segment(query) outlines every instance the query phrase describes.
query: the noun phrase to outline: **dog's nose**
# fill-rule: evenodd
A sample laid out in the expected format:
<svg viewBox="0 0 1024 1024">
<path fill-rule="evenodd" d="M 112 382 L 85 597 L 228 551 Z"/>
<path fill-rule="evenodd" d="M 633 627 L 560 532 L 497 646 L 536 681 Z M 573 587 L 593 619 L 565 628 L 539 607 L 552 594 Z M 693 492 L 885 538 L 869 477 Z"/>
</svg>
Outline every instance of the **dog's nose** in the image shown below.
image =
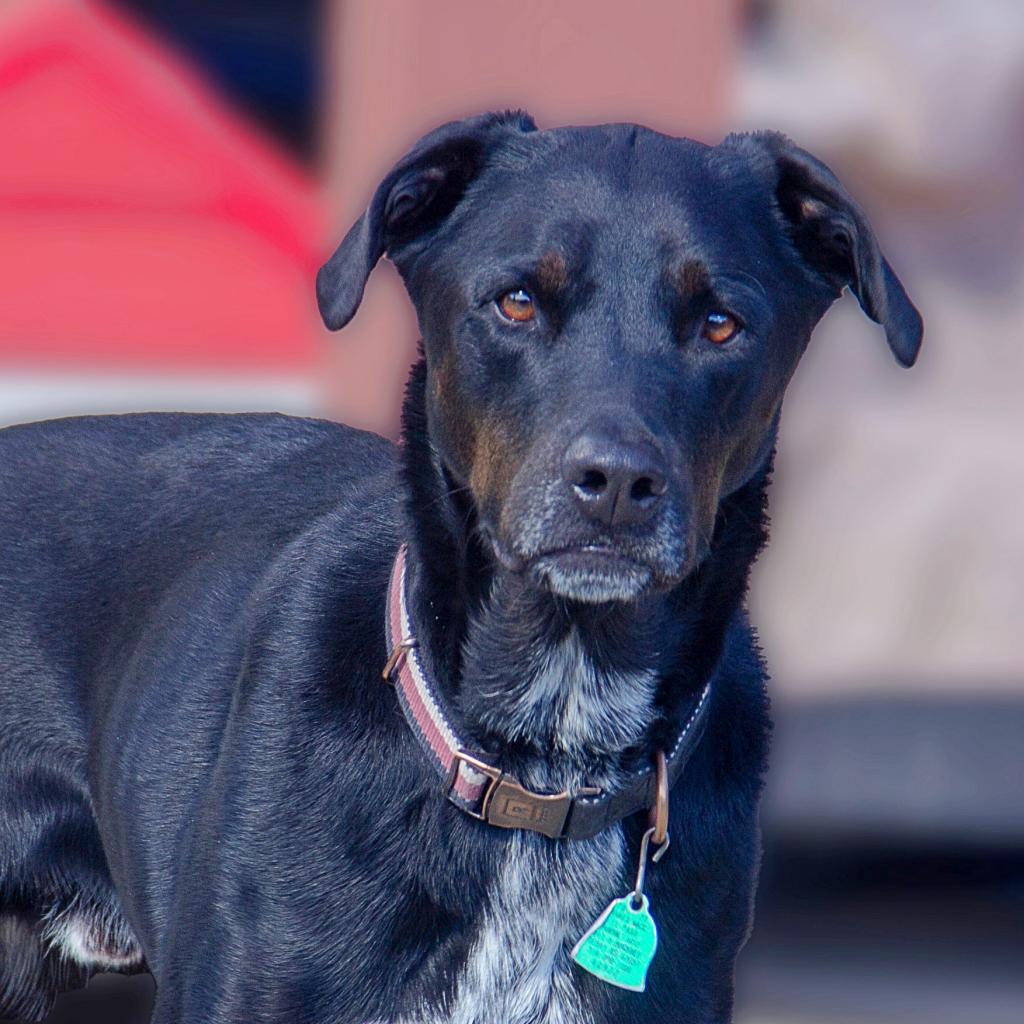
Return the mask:
<svg viewBox="0 0 1024 1024">
<path fill-rule="evenodd" d="M 609 527 L 616 527 L 641 524 L 652 516 L 667 488 L 666 472 L 661 455 L 651 445 L 622 443 L 584 434 L 571 444 L 566 452 L 563 463 L 563 478 L 573 492 L 582 511 L 589 517 Z"/>
</svg>

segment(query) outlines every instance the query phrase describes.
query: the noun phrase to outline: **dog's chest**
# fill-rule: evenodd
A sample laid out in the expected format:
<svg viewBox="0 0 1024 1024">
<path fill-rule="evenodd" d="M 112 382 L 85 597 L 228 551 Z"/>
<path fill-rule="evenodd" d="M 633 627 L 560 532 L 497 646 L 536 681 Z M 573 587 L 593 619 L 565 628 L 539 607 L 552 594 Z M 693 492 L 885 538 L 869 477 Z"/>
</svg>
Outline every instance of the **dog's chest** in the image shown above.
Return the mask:
<svg viewBox="0 0 1024 1024">
<path fill-rule="evenodd" d="M 555 861 L 543 846 L 544 837 L 520 833 L 510 834 L 505 857 L 482 903 L 480 924 L 447 1003 L 403 1017 L 399 1024 L 589 1024 L 594 1018 L 583 1008 L 577 988 L 580 969 L 570 959 L 571 949 L 612 898 L 621 894 L 624 861 L 624 844 L 621 826 L 613 826 L 592 840 L 567 845 Z"/>
<path fill-rule="evenodd" d="M 442 1019 L 455 1024 L 478 1024 L 500 1021 L 510 1024 L 588 1024 L 590 1018 L 582 1009 L 576 986 L 579 968 L 572 963 L 569 953 L 576 942 L 612 898 L 623 872 L 624 851 L 621 828 L 616 826 L 592 840 L 567 846 L 554 870 L 549 852 L 541 847 L 542 837 L 515 835 L 490 893 L 482 924 L 457 984 L 450 1015 Z"/>
<path fill-rule="evenodd" d="M 626 883 L 625 845 L 621 825 L 615 824 L 591 840 L 558 842 L 526 831 L 505 833 L 501 863 L 480 900 L 480 918 L 468 955 L 444 1004 L 403 1020 L 403 1024 L 590 1024 L 594 1020 L 583 1004 L 578 987 L 582 970 L 570 960 L 570 951 L 612 899 L 624 894 Z M 514 735 L 550 743 L 558 757 L 520 779 L 537 790 L 577 789 L 586 783 L 614 789 L 620 780 L 611 766 L 596 777 L 583 771 L 581 755 L 626 745 L 640 736 L 654 714 L 655 675 L 601 672 L 570 635 L 563 643 L 536 656 L 527 683 L 507 699 L 502 710 L 506 729 Z"/>
</svg>

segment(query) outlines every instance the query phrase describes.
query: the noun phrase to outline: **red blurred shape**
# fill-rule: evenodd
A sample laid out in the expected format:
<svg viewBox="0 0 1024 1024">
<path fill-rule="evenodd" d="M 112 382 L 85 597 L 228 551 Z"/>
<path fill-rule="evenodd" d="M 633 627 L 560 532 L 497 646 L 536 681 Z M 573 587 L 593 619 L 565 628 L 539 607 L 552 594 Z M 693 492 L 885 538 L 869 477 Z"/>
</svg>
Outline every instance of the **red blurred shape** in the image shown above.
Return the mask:
<svg viewBox="0 0 1024 1024">
<path fill-rule="evenodd" d="M 313 181 L 230 110 L 188 69 L 135 24 L 94 0 L 31 0 L 0 16 L 0 361 L 8 365 L 89 366 L 305 370 L 312 366 L 319 333 L 312 293 L 324 218 Z"/>
</svg>

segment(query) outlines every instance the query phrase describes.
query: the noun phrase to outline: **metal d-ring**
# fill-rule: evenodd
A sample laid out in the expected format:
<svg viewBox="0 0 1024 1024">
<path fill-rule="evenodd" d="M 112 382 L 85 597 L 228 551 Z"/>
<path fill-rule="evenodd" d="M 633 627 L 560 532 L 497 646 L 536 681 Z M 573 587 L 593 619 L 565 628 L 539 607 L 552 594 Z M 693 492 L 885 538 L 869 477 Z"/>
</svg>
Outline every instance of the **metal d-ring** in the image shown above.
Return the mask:
<svg viewBox="0 0 1024 1024">
<path fill-rule="evenodd" d="M 663 750 L 657 750 L 654 756 L 656 775 L 655 801 L 649 812 L 649 824 L 654 830 L 654 843 L 659 848 L 653 858 L 656 863 L 667 849 L 669 816 L 669 802 L 670 796 L 666 758 Z"/>
<path fill-rule="evenodd" d="M 643 905 L 644 897 L 644 884 L 647 867 L 648 854 L 649 848 L 656 831 L 656 827 L 652 826 L 644 832 L 641 842 L 635 884 L 630 896 L 629 906 L 636 911 Z M 667 835 L 664 842 L 660 844 L 651 856 L 651 861 L 656 864 L 668 849 L 669 839 Z"/>
<path fill-rule="evenodd" d="M 385 682 L 392 683 L 394 672 L 403 658 L 407 656 L 408 652 L 416 647 L 417 643 L 416 639 L 411 637 L 403 639 L 395 645 L 389 656 L 382 672 L 382 677 Z"/>
</svg>

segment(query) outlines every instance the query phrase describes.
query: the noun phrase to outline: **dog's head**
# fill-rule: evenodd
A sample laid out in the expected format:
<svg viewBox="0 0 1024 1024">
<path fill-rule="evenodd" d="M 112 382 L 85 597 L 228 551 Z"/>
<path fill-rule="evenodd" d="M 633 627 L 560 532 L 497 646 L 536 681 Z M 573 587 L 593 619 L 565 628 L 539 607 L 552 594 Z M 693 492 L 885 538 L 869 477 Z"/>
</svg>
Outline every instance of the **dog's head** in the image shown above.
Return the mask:
<svg viewBox="0 0 1024 1024">
<path fill-rule="evenodd" d="M 538 131 L 526 114 L 483 115 L 443 126 L 425 137 L 383 180 L 367 210 L 317 277 L 320 308 L 328 327 L 339 329 L 355 314 L 369 271 L 385 252 L 399 269 L 418 312 L 427 364 L 427 414 L 431 440 L 454 485 L 470 489 L 481 533 L 500 562 L 564 597 L 589 602 L 633 599 L 648 588 L 669 588 L 690 572 L 707 551 L 720 502 L 762 468 L 770 452 L 783 394 L 815 324 L 846 285 L 868 316 L 883 326 L 898 362 L 911 366 L 921 345 L 922 321 L 884 258 L 861 210 L 824 165 L 774 132 L 730 137 L 715 148 L 630 125 Z"/>
</svg>

